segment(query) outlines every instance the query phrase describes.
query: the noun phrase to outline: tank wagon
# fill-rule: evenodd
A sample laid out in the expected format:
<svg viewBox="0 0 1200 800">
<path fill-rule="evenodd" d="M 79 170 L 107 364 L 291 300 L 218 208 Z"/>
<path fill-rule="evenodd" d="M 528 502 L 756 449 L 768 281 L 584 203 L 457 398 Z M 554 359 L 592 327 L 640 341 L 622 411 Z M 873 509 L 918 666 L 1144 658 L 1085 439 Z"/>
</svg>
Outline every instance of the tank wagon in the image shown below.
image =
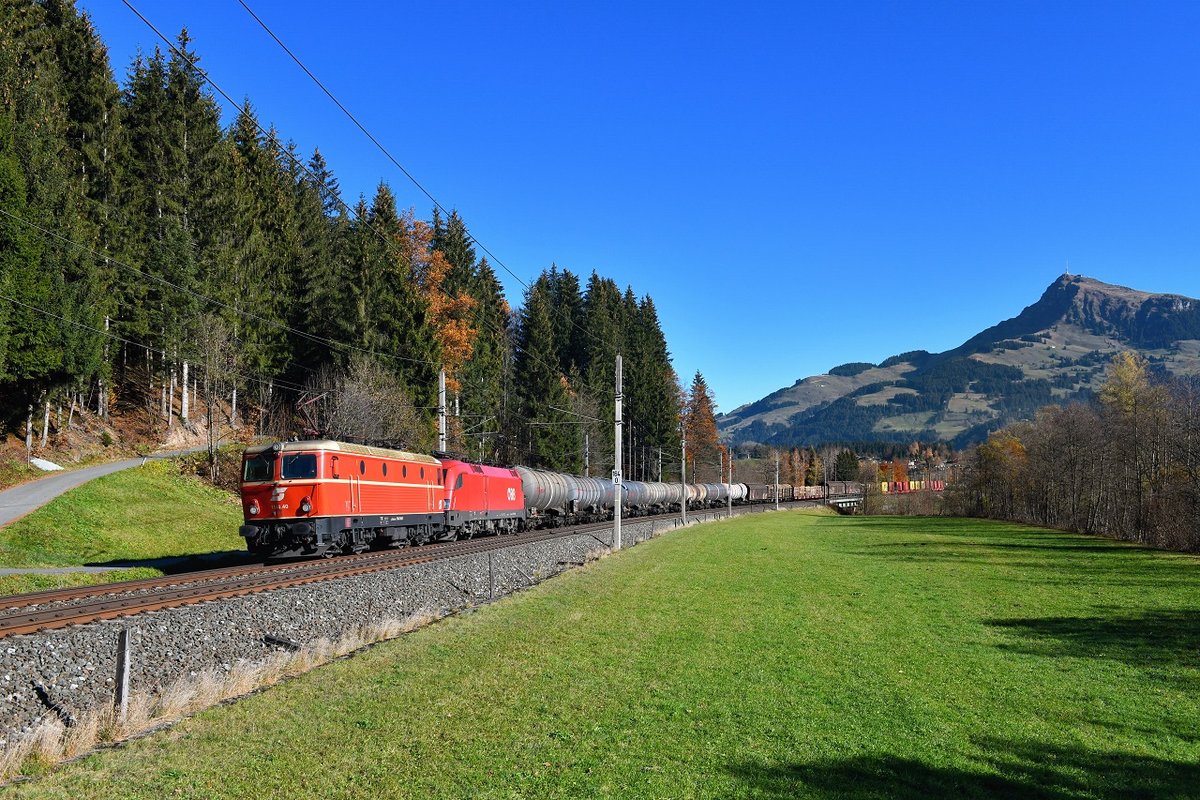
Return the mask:
<svg viewBox="0 0 1200 800">
<path fill-rule="evenodd" d="M 249 551 L 271 558 L 327 556 L 442 541 L 607 520 L 613 516 L 615 491 L 613 481 L 523 467 L 502 467 L 330 440 L 279 442 L 247 448 L 243 455 L 241 489 L 244 523 L 240 529 Z M 631 517 L 680 511 L 686 491 L 689 508 L 721 507 L 729 503 L 774 502 L 777 487 L 769 484 L 681 484 L 630 480 L 623 483 L 622 514 Z M 826 488 L 779 486 L 779 500 L 824 498 Z"/>
</svg>

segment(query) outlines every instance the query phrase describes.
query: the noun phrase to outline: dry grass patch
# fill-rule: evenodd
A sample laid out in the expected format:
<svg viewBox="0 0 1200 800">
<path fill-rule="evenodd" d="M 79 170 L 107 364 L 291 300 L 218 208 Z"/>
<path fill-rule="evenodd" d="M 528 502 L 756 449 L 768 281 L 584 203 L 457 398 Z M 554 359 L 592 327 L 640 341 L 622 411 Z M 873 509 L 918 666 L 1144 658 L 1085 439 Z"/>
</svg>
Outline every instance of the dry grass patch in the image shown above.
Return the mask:
<svg viewBox="0 0 1200 800">
<path fill-rule="evenodd" d="M 18 738 L 0 753 L 0 779 L 45 772 L 49 768 L 94 751 L 97 747 L 138 737 L 205 709 L 274 685 L 382 641 L 393 639 L 428 624 L 438 618 L 434 614 L 423 612 L 401 618 L 392 618 L 357 628 L 337 640 L 319 639 L 292 653 L 278 653 L 263 661 L 241 661 L 228 670 L 210 669 L 174 682 L 157 692 L 134 692 L 130 696 L 124 717 L 114 707 L 88 711 L 69 727 L 56 717 L 46 716 L 29 735 Z"/>
</svg>

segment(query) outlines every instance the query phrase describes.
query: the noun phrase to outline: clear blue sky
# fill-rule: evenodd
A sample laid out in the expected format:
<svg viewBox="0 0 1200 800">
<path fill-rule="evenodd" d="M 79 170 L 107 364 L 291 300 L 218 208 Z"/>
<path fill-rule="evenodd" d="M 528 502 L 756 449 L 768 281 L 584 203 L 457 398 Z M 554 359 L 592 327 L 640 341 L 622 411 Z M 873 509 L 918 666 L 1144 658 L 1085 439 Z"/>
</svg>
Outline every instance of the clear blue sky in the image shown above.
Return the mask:
<svg viewBox="0 0 1200 800">
<path fill-rule="evenodd" d="M 347 4 L 246 1 L 445 207 L 459 208 L 472 233 L 524 282 L 554 263 L 586 277 L 593 269 L 654 298 L 684 384 L 700 369 L 726 411 L 845 361 L 876 361 L 909 349 L 945 350 L 1024 308 L 1065 269 L 1134 288 L 1200 297 L 1200 3 L 1013 2 L 769 3 L 643 2 L 364 2 Z M 306 153 L 319 145 L 350 199 L 386 180 L 402 202 L 428 218 L 431 205 L 339 112 L 233 0 L 136 0 L 135 6 L 170 37 L 187 26 L 206 69 L 234 98 L 249 97 L 265 123 L 273 123 Z M 82 0 L 106 43 L 119 81 L 138 47 L 153 49 L 156 37 L 119 0 Z M 518 279 L 498 269 L 514 306 L 525 289 Z"/>
</svg>

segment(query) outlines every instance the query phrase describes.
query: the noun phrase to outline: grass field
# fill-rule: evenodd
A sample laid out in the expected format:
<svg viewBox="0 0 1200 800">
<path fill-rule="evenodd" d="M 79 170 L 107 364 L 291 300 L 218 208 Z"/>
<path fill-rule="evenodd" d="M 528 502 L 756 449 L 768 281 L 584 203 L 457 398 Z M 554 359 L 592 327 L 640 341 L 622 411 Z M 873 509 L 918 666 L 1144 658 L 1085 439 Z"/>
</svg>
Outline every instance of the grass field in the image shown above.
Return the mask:
<svg viewBox="0 0 1200 800">
<path fill-rule="evenodd" d="M 172 461 L 149 461 L 143 466 L 100 477 L 55 499 L 46 506 L 0 530 L 0 567 L 54 567 L 138 562 L 153 559 L 243 549 L 245 544 L 236 531 L 242 522 L 240 507 L 232 496 L 211 487 L 194 478 L 182 476 Z M 100 574 L 0 576 L 0 594 L 117 580 L 161 574 L 159 569 L 140 568 Z"/>
<path fill-rule="evenodd" d="M 1087 798 L 1186 798 L 1200 792 L 1200 559 L 992 522 L 912 518 L 849 518 L 782 513 L 756 515 L 670 534 L 468 615 L 450 619 L 119 749 L 94 755 L 9 790 L 15 797 L 210 798 L 540 797 Z"/>
</svg>

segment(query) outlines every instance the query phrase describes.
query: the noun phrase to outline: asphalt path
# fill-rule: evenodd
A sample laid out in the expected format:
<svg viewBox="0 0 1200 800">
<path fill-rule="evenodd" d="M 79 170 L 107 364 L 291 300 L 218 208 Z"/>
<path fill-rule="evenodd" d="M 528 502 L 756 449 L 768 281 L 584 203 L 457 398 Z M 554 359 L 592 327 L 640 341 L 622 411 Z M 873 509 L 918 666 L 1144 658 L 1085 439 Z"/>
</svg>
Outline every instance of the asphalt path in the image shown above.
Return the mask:
<svg viewBox="0 0 1200 800">
<path fill-rule="evenodd" d="M 141 465 L 149 460 L 170 458 L 207 449 L 205 446 L 187 449 L 161 452 L 146 456 L 98 465 L 72 471 L 56 472 L 36 480 L 0 491 L 0 527 L 19 519 L 66 492 L 98 477 Z"/>
</svg>

